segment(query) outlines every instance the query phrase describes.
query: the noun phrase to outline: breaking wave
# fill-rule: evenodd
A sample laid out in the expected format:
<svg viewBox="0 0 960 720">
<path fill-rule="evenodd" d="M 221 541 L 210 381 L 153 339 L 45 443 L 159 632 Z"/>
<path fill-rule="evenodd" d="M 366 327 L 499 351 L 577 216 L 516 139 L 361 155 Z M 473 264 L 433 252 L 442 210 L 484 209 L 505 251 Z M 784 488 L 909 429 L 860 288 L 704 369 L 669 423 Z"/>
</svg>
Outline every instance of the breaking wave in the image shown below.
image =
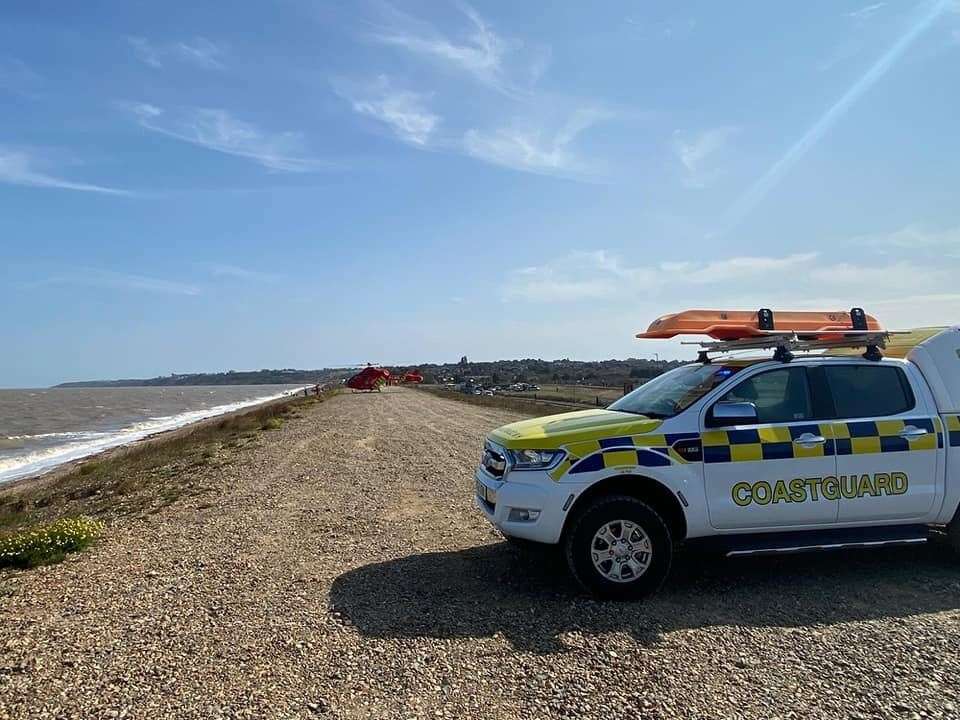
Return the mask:
<svg viewBox="0 0 960 720">
<path fill-rule="evenodd" d="M 0 458 L 0 483 L 46 472 L 60 465 L 96 454 L 108 449 L 128 444 L 157 433 L 173 430 L 199 421 L 284 397 L 302 391 L 303 387 L 288 389 L 279 393 L 182 413 L 176 415 L 153 417 L 112 432 L 76 432 L 42 433 L 34 435 L 22 435 L 0 436 L 0 450 L 22 448 L 32 442 L 44 441 L 52 445 L 21 454 Z"/>
</svg>

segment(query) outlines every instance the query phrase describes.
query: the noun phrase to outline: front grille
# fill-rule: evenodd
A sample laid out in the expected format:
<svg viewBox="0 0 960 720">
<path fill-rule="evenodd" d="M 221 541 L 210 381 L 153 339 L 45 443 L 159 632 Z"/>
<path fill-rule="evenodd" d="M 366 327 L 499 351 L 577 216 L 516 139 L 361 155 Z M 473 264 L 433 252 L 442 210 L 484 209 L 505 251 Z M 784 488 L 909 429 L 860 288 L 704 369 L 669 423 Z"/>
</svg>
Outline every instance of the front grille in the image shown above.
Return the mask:
<svg viewBox="0 0 960 720">
<path fill-rule="evenodd" d="M 481 462 L 482 467 L 490 474 L 496 477 L 502 477 L 506 470 L 506 458 L 503 452 L 493 448 L 489 445 L 485 446 Z"/>
</svg>

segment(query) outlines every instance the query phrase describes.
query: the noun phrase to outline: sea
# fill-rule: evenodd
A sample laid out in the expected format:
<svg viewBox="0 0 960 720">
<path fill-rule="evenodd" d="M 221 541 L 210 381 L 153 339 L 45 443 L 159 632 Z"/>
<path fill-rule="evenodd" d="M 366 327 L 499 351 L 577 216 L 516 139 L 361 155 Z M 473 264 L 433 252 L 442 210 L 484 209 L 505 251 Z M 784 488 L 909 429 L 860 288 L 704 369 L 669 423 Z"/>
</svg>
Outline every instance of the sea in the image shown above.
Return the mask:
<svg viewBox="0 0 960 720">
<path fill-rule="evenodd" d="M 45 472 L 59 465 L 95 454 L 109 448 L 127 444 L 156 433 L 178 428 L 200 420 L 279 398 L 300 391 L 304 385 L 245 385 L 241 386 L 192 386 L 97 388 L 0 389 L 0 483 Z"/>
</svg>

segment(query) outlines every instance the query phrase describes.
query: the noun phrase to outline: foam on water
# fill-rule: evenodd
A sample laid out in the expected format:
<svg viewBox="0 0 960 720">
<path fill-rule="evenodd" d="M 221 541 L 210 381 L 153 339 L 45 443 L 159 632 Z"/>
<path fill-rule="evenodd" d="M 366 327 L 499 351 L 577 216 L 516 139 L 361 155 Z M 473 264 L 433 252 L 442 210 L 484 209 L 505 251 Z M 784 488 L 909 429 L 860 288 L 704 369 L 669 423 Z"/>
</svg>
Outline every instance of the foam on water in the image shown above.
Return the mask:
<svg viewBox="0 0 960 720">
<path fill-rule="evenodd" d="M 18 456 L 0 459 L 0 484 L 20 478 L 43 473 L 65 463 L 88 457 L 108 449 L 128 444 L 154 434 L 179 428 L 201 420 L 284 397 L 302 391 L 302 387 L 288 389 L 280 393 L 167 416 L 153 417 L 113 432 L 68 432 L 0 437 L 3 442 L 18 443 L 26 440 L 47 439 L 63 440 L 52 446 Z"/>
</svg>

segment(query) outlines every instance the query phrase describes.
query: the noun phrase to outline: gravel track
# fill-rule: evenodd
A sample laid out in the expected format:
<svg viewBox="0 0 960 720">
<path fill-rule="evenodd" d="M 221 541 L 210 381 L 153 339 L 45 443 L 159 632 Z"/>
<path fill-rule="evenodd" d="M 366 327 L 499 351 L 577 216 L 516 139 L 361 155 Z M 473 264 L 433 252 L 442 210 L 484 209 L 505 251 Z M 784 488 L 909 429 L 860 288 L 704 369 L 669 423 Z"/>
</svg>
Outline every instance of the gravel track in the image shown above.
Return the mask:
<svg viewBox="0 0 960 720">
<path fill-rule="evenodd" d="M 960 565 L 943 546 L 730 562 L 683 554 L 661 594 L 644 604 L 600 604 L 580 595 L 551 553 L 520 553 L 505 544 L 472 508 L 472 474 L 486 430 L 520 417 L 512 412 L 459 403 L 402 387 L 380 393 L 338 395 L 263 437 L 263 446 L 223 469 L 223 491 L 202 502 L 179 502 L 154 515 L 116 520 L 98 546 L 59 565 L 0 576 L 0 718 L 439 718 L 641 717 L 648 718 L 907 718 L 960 716 Z"/>
</svg>

